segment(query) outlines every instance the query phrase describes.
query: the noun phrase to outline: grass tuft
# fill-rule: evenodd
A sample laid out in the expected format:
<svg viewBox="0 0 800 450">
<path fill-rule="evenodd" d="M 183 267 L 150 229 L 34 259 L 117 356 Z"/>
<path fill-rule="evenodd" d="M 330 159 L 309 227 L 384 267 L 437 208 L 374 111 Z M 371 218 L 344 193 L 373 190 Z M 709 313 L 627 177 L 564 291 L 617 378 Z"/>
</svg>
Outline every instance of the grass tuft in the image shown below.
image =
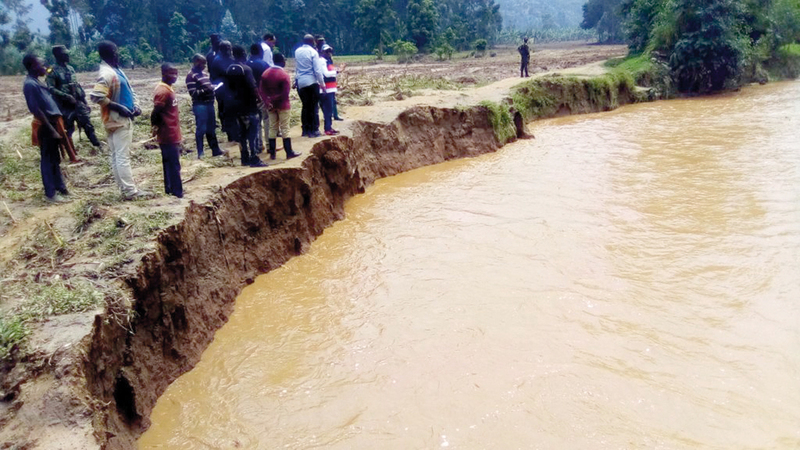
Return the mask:
<svg viewBox="0 0 800 450">
<path fill-rule="evenodd" d="M 513 119 L 508 107 L 501 104 L 488 101 L 480 102 L 480 105 L 486 108 L 489 112 L 489 119 L 494 131 L 495 136 L 501 145 L 512 140 L 516 135 L 516 129 L 513 122 Z"/>
<path fill-rule="evenodd" d="M 91 310 L 102 304 L 104 297 L 102 293 L 86 281 L 68 281 L 58 280 L 48 285 L 39 285 L 37 291 L 19 307 L 19 316 L 24 320 L 40 320 L 50 316 L 82 312 Z"/>
<path fill-rule="evenodd" d="M 17 316 L 11 317 L 0 317 L 0 361 L 9 357 L 15 348 L 22 345 L 29 334 L 29 330 L 21 317 Z"/>
</svg>

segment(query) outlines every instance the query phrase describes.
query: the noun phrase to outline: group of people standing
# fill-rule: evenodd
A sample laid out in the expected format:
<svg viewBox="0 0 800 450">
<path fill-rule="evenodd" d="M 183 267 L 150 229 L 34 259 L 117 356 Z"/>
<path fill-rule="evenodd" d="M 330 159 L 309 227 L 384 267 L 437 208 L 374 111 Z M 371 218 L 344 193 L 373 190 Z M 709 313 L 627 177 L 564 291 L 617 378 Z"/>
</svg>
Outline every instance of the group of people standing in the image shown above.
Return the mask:
<svg viewBox="0 0 800 450">
<path fill-rule="evenodd" d="M 318 104 L 322 109 L 324 121 L 324 133 L 329 136 L 339 134 L 332 126 L 333 119 L 340 120 L 336 106 L 337 78 L 338 73 L 344 70 L 344 64 L 338 70 L 332 61 L 333 48 L 325 42 L 323 38 L 316 38 L 312 35 L 306 34 L 303 39 L 303 44 L 295 52 L 295 59 L 296 69 L 295 82 L 302 105 L 301 120 L 303 136 L 315 138 L 320 137 L 319 126 Z"/>
<path fill-rule="evenodd" d="M 333 49 L 320 37 L 306 35 L 295 55 L 297 62 L 294 84 L 285 69 L 286 59 L 282 54 L 274 52 L 276 37 L 268 32 L 260 43 L 251 45 L 248 55 L 243 47 L 233 45 L 216 34 L 211 35 L 211 50 L 207 55 L 195 54 L 186 81 L 196 125 L 195 137 L 198 159 L 204 156 L 204 140 L 208 143 L 213 156 L 224 156 L 216 135 L 216 109 L 228 139 L 240 145 L 242 166 L 261 167 L 268 165 L 257 156 L 264 150 L 264 141 L 271 160 L 276 159 L 277 137 L 281 137 L 287 160 L 301 155 L 293 150 L 289 129 L 291 108 L 290 93 L 292 86 L 298 89 L 302 104 L 302 135 L 308 137 L 320 137 L 318 109 L 323 109 L 325 135 L 339 134 L 332 126 L 332 120 L 339 120 L 335 100 L 337 70 L 332 61 Z M 42 59 L 31 54 L 24 56 L 23 64 L 28 73 L 23 88 L 27 104 L 34 117 L 32 137 L 41 152 L 41 172 L 47 201 L 57 203 L 68 201 L 68 192 L 60 168 L 62 149 L 74 163 L 78 161 L 71 138 L 76 126 L 84 130 L 88 139 L 98 149 L 100 145 L 89 118 L 90 112 L 85 93 L 76 78 L 74 69 L 69 64 L 69 53 L 65 46 L 54 46 L 53 51 L 57 64 L 48 69 Z M 89 99 L 100 106 L 102 120 L 106 131 L 113 177 L 125 200 L 147 197 L 151 195 L 135 186 L 130 163 L 133 119 L 143 113 L 126 74 L 119 67 L 119 50 L 113 42 L 103 41 L 97 45 L 101 60 L 97 81 L 89 94 Z M 178 69 L 170 63 L 161 66 L 162 79 L 154 91 L 151 126 L 161 149 L 166 193 L 180 198 L 184 195 L 180 173 L 181 135 L 177 97 L 173 87 L 178 78 Z M 40 79 L 47 74 L 46 83 Z"/>
<path fill-rule="evenodd" d="M 74 70 L 69 64 L 69 53 L 65 47 L 57 46 L 52 49 L 58 65 L 48 69 L 42 58 L 32 54 L 25 55 L 22 62 L 28 74 L 23 84 L 23 91 L 28 108 L 34 118 L 32 125 L 32 139 L 40 148 L 41 156 L 40 167 L 46 200 L 53 203 L 67 202 L 69 193 L 60 170 L 61 149 L 65 149 L 73 162 L 77 162 L 71 136 L 74 131 L 76 122 L 86 133 L 91 142 L 96 148 L 100 146 L 89 118 L 90 110 L 86 101 L 86 94 L 76 79 Z M 98 53 L 102 60 L 96 84 L 89 93 L 89 99 L 100 106 L 102 120 L 106 130 L 112 175 L 125 200 L 148 197 L 149 193 L 138 188 L 133 179 L 130 161 L 130 147 L 132 140 L 132 119 L 142 114 L 135 94 L 126 76 L 119 68 L 118 49 L 112 42 L 105 41 L 98 44 Z M 47 74 L 47 84 L 40 79 Z"/>
<path fill-rule="evenodd" d="M 204 135 L 215 155 L 220 152 L 214 133 L 214 99 L 217 106 L 222 127 L 229 141 L 237 141 L 241 147 L 241 164 L 256 167 L 266 165 L 258 156 L 264 149 L 264 142 L 271 160 L 276 159 L 277 137 L 281 137 L 287 159 L 301 155 L 293 150 L 289 130 L 291 105 L 289 96 L 293 83 L 285 68 L 286 60 L 283 54 L 274 52 L 276 37 L 268 32 L 260 43 L 250 45 L 249 56 L 244 48 L 222 39 L 218 34 L 211 34 L 211 51 L 205 56 L 198 54 L 193 57 L 193 67 L 185 80 L 193 102 L 193 109 L 198 126 L 196 134 L 198 156 L 202 157 Z M 295 52 L 296 67 L 294 84 L 302 101 L 302 136 L 307 137 L 320 137 L 318 107 L 323 109 L 325 135 L 339 134 L 332 126 L 335 114 L 335 99 L 337 70 L 332 61 L 333 49 L 320 38 L 306 34 L 303 45 Z M 208 66 L 208 77 L 203 71 Z"/>
</svg>

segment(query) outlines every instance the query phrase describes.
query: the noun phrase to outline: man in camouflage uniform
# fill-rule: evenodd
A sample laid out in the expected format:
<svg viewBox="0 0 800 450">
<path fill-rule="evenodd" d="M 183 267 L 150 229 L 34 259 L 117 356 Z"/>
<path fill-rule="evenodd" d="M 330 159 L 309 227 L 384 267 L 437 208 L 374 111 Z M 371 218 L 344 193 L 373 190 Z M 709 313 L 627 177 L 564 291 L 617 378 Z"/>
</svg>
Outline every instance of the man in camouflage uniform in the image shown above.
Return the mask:
<svg viewBox="0 0 800 450">
<path fill-rule="evenodd" d="M 75 128 L 75 122 L 82 128 L 93 146 L 99 147 L 100 143 L 96 137 L 94 128 L 90 120 L 91 110 L 86 101 L 85 93 L 78 80 L 74 69 L 69 63 L 69 53 L 66 47 L 62 45 L 52 47 L 52 52 L 56 60 L 57 64 L 48 68 L 46 78 L 47 84 L 51 89 L 54 98 L 62 113 L 66 127 L 67 134 L 70 141 Z"/>
</svg>

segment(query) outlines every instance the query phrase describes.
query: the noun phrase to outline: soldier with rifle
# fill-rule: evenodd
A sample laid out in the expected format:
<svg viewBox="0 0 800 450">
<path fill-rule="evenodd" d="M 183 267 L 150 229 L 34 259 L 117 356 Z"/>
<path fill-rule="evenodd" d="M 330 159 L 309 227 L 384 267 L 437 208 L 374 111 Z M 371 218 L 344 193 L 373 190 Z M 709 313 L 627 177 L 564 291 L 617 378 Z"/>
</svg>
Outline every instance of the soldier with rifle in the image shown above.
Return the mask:
<svg viewBox="0 0 800 450">
<path fill-rule="evenodd" d="M 63 116 L 66 128 L 67 137 L 70 141 L 75 128 L 75 123 L 85 130 L 85 134 L 96 149 L 101 146 L 96 136 L 95 131 L 90 119 L 91 110 L 87 103 L 85 93 L 77 79 L 75 70 L 69 63 L 69 52 L 65 46 L 58 45 L 51 48 L 57 64 L 47 69 L 46 81 Z"/>
</svg>

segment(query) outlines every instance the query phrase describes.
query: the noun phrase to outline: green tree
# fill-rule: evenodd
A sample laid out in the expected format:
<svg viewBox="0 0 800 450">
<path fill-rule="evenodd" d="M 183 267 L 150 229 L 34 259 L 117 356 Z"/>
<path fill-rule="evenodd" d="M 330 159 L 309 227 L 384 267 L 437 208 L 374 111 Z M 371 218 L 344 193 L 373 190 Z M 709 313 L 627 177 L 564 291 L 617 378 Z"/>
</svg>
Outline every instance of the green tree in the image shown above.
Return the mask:
<svg viewBox="0 0 800 450">
<path fill-rule="evenodd" d="M 407 63 L 411 61 L 414 55 L 416 55 L 419 49 L 411 42 L 400 40 L 398 40 L 391 44 L 391 47 L 394 55 L 396 55 L 399 63 Z"/>
<path fill-rule="evenodd" d="M 17 19 L 14 29 L 14 33 L 11 39 L 11 44 L 21 52 L 25 52 L 30 47 L 34 40 L 34 37 L 26 23 L 21 20 Z"/>
<path fill-rule="evenodd" d="M 623 37 L 622 19 L 620 7 L 620 0 L 589 0 L 583 6 L 583 20 L 580 25 L 582 29 L 594 29 L 598 34 L 598 39 L 602 42 L 621 42 Z"/>
<path fill-rule="evenodd" d="M 173 13 L 168 26 L 168 44 L 164 49 L 165 56 L 169 60 L 177 62 L 185 59 L 187 50 L 189 47 L 189 34 L 186 29 L 187 21 L 183 15 L 176 11 Z"/>
<path fill-rule="evenodd" d="M 221 28 L 220 30 L 224 38 L 229 40 L 234 43 L 240 42 L 241 38 L 241 34 L 237 25 L 233 19 L 232 14 L 230 10 L 226 10 L 221 23 Z"/>
<path fill-rule="evenodd" d="M 72 33 L 70 28 L 69 19 L 71 11 L 70 7 L 66 0 L 45 0 L 42 3 L 51 14 L 48 20 L 48 24 L 50 32 L 49 38 L 49 42 L 54 45 L 58 44 L 70 47 L 72 43 Z"/>
<path fill-rule="evenodd" d="M 735 0 L 677 0 L 675 12 L 677 27 L 677 39 L 673 50 L 669 58 L 669 64 L 674 78 L 680 91 L 691 92 L 707 92 L 723 89 L 727 82 L 734 80 L 741 74 L 747 49 L 747 38 L 740 27 L 743 11 L 740 4 Z"/>
<path fill-rule="evenodd" d="M 367 47 L 368 48 L 381 48 L 395 37 L 398 26 L 398 19 L 397 15 L 393 9 L 391 0 L 360 0 L 355 12 L 355 27 L 361 32 Z"/>
<path fill-rule="evenodd" d="M 426 50 L 429 45 L 435 39 L 436 28 L 439 17 L 432 0 L 410 0 L 407 6 L 407 25 L 410 37 L 414 42 L 417 48 L 421 50 Z"/>
</svg>

